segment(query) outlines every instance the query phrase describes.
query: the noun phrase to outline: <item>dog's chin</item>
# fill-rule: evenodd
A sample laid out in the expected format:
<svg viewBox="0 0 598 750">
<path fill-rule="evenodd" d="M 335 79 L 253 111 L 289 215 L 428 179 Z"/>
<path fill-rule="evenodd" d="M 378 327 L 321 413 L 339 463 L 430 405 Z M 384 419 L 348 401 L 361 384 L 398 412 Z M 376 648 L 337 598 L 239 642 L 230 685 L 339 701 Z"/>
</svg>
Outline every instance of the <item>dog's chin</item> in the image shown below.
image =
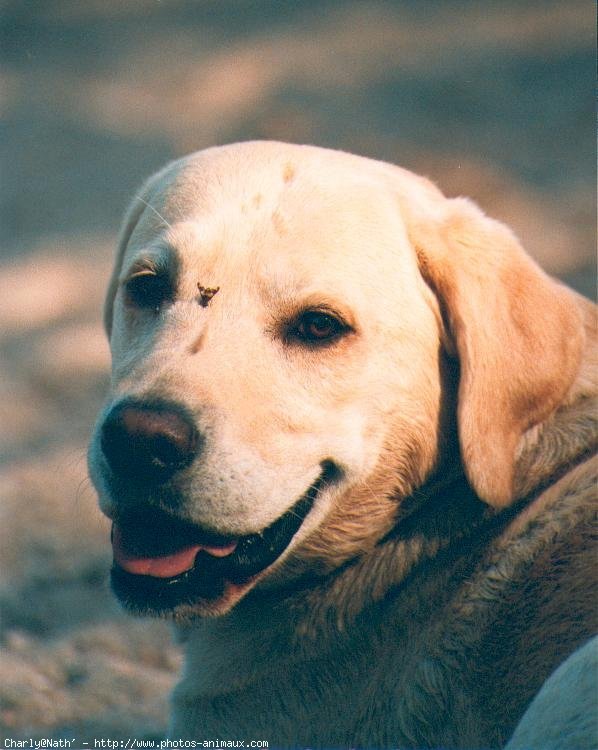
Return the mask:
<svg viewBox="0 0 598 750">
<path fill-rule="evenodd" d="M 319 477 L 290 509 L 269 526 L 257 533 L 239 537 L 229 537 L 208 532 L 200 527 L 155 509 L 125 513 L 118 517 L 113 526 L 113 540 L 114 561 L 111 573 L 112 589 L 125 608 L 134 614 L 167 617 L 179 620 L 200 616 L 215 616 L 225 614 L 263 578 L 288 549 L 310 512 L 321 489 L 332 480 L 336 470 L 332 464 L 325 462 Z"/>
</svg>

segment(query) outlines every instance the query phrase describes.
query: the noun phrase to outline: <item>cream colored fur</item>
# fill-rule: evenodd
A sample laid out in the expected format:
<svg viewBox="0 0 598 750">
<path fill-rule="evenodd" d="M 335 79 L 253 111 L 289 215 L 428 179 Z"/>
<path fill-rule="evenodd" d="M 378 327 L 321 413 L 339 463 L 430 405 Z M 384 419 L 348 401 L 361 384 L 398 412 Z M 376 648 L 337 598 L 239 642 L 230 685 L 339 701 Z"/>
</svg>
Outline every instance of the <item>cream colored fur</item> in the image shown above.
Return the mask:
<svg viewBox="0 0 598 750">
<path fill-rule="evenodd" d="M 403 169 L 340 152 L 269 142 L 253 142 L 205 150 L 169 165 L 142 187 L 126 218 L 104 314 L 113 352 L 112 398 L 158 394 L 185 404 L 196 416 L 206 445 L 186 487 L 186 518 L 229 535 L 257 533 L 287 511 L 318 476 L 322 461 L 333 461 L 341 479 L 324 489 L 285 553 L 259 580 L 209 611 L 186 609 L 187 664 L 175 698 L 172 737 L 270 739 L 272 745 L 428 747 L 424 742 L 484 742 L 513 730 L 475 731 L 476 718 L 460 691 L 459 662 L 453 682 L 439 632 L 452 618 L 450 601 L 423 617 L 425 606 L 409 588 L 401 602 L 397 587 L 424 569 L 421 587 L 455 585 L 432 571 L 443 553 L 465 561 L 478 526 L 487 548 L 504 560 L 530 531 L 529 520 L 558 508 L 561 495 L 542 498 L 543 489 L 586 456 L 596 431 L 587 405 L 595 389 L 592 306 L 543 273 L 508 230 L 464 198 L 446 199 L 432 183 Z M 354 331 L 332 346 L 315 350 L 284 344 L 281 333 L 283 322 L 310 306 L 325 306 L 341 313 Z M 175 301 L 157 315 L 133 314 L 123 302 L 123 284 L 135 272 L 154 263 L 170 263 L 178 280 Z M 415 683 L 422 677 L 457 696 L 452 720 L 462 731 L 441 726 L 425 735 L 425 708 L 401 679 L 401 669 Z M 110 517 L 116 501 L 103 488 L 95 440 L 90 462 L 103 510 Z M 390 638 L 389 601 L 402 647 L 380 645 L 380 637 Z M 197 303 L 197 285 L 220 289 L 206 308 Z M 469 615 L 475 610 L 465 587 L 451 605 Z M 477 578 L 486 580 L 482 541 L 476 542 Z M 428 516 L 440 497 L 447 503 L 446 515 Z M 410 665 L 410 649 L 424 658 L 416 676 Z M 508 507 L 525 497 L 528 508 L 519 516 Z M 353 731 L 343 714 L 361 717 Z M 375 686 L 363 679 L 369 668 L 376 673 Z M 590 502 L 585 493 L 580 518 Z M 549 543 L 538 535 L 538 549 Z"/>
</svg>

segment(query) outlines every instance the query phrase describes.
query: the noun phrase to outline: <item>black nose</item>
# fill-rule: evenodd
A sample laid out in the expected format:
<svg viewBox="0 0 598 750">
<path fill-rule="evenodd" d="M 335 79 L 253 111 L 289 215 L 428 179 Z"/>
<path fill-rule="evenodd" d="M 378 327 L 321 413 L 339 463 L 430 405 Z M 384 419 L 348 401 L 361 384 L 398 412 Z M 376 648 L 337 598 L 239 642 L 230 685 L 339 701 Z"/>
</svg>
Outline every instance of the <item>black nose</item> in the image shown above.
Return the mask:
<svg viewBox="0 0 598 750">
<path fill-rule="evenodd" d="M 191 418 L 175 405 L 155 405 L 128 401 L 115 406 L 105 419 L 101 433 L 101 447 L 112 472 L 121 480 L 138 483 L 158 485 L 167 481 L 172 475 L 190 465 L 198 451 L 199 437 Z"/>
</svg>

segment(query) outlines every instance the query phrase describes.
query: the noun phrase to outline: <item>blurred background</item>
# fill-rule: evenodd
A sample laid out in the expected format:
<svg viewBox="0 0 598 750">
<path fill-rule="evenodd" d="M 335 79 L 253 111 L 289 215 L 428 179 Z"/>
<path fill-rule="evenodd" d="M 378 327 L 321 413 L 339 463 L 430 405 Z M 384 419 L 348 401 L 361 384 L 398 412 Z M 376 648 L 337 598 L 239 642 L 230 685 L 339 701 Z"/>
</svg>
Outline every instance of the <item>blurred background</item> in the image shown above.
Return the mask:
<svg viewBox="0 0 598 750">
<path fill-rule="evenodd" d="M 107 590 L 108 528 L 96 509 L 94 493 L 86 477 L 85 446 L 106 387 L 109 358 L 100 323 L 101 304 L 121 214 L 140 181 L 169 159 L 211 145 L 255 137 L 319 144 L 391 161 L 431 177 L 448 195 L 469 194 L 490 214 L 512 225 L 526 247 L 545 268 L 591 296 L 594 288 L 594 3 L 586 1 L 452 0 L 341 1 L 321 0 L 0 0 L 0 735 L 13 738 L 38 737 L 92 739 L 160 736 L 166 722 L 167 696 L 180 660 L 164 623 L 135 620 L 121 613 Z"/>
</svg>

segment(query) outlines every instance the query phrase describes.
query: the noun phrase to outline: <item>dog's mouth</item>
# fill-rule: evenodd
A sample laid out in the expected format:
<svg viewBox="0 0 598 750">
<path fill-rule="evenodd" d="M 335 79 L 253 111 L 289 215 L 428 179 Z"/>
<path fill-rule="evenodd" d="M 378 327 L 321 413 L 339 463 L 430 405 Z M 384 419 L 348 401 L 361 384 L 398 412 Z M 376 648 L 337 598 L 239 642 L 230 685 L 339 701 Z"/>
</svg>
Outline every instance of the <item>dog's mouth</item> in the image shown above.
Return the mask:
<svg viewBox="0 0 598 750">
<path fill-rule="evenodd" d="M 157 510 L 125 514 L 114 522 L 112 530 L 113 564 L 111 576 L 112 588 L 126 608 L 138 614 L 165 614 L 190 608 L 202 613 L 219 613 L 231 607 L 286 550 L 310 511 L 321 488 L 331 480 L 336 468 L 326 461 L 320 476 L 301 498 L 285 513 L 261 532 L 238 537 L 228 537 L 208 532 L 197 526 Z"/>
</svg>

